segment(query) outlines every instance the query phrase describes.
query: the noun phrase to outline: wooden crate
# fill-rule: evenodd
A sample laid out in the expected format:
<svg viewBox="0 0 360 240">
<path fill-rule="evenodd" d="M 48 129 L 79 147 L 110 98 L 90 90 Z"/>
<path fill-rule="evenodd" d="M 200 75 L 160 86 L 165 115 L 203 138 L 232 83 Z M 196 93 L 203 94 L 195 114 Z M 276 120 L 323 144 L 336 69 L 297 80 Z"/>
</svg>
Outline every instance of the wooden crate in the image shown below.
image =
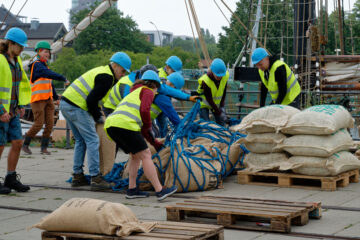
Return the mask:
<svg viewBox="0 0 360 240">
<path fill-rule="evenodd" d="M 349 183 L 357 183 L 359 180 L 359 169 L 356 169 L 333 176 L 328 177 L 312 176 L 297 174 L 288 173 L 272 172 L 260 172 L 238 171 L 238 183 L 241 184 L 263 185 L 270 186 L 283 187 L 300 188 L 321 190 L 330 191 L 335 191 L 339 187 L 345 187 L 349 185 Z"/>
<path fill-rule="evenodd" d="M 112 236 L 106 235 L 93 234 L 81 233 L 59 232 L 52 232 L 46 231 L 42 232 L 42 240 L 66 240 L 77 240 L 79 239 L 96 240 L 102 239 L 107 240 L 154 240 L 177 239 L 205 239 L 224 240 L 224 231 L 222 226 L 205 224 L 200 224 L 186 223 L 163 221 L 165 222 L 158 222 L 158 224 L 151 232 L 147 233 L 134 233 L 129 236 L 125 237 Z"/>
<path fill-rule="evenodd" d="M 273 200 L 242 198 L 207 196 L 191 200 L 187 200 L 172 205 L 166 206 L 167 214 L 167 220 L 174 221 L 197 221 L 206 222 L 215 221 L 219 224 L 227 228 L 267 231 L 286 232 L 290 232 L 291 228 L 291 224 L 296 225 L 304 225 L 308 223 L 309 218 L 321 218 L 321 202 L 293 202 Z"/>
</svg>

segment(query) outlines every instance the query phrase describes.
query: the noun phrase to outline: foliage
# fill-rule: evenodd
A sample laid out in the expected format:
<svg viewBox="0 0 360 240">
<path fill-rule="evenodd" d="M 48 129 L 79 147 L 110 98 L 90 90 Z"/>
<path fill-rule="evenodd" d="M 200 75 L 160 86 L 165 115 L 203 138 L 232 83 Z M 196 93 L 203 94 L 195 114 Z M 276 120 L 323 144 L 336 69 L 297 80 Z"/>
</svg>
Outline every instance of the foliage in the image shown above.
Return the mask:
<svg viewBox="0 0 360 240">
<path fill-rule="evenodd" d="M 63 75 L 72 82 L 87 71 L 95 67 L 108 64 L 109 60 L 113 53 L 109 50 L 98 50 L 85 54 L 77 55 L 73 48 L 63 48 L 59 54 L 55 62 L 51 63 L 50 68 L 54 71 Z M 165 66 L 165 62 L 169 56 L 175 55 L 182 59 L 183 63 L 183 68 L 197 68 L 198 59 L 196 55 L 193 53 L 185 51 L 179 48 L 161 47 L 154 47 L 153 51 L 149 54 L 143 53 L 136 53 L 128 51 L 125 51 L 130 57 L 132 61 L 132 70 L 140 69 L 140 67 L 146 64 L 148 57 L 150 63 L 158 67 Z"/>
<path fill-rule="evenodd" d="M 293 31 L 293 9 L 292 0 L 285 0 L 281 2 L 277 0 L 267 0 L 263 6 L 262 5 L 263 16 L 260 20 L 258 36 L 258 39 L 262 44 L 271 54 L 276 55 L 281 54 L 281 43 L 283 40 L 283 57 L 290 57 L 286 54 L 292 53 L 293 45 L 292 37 Z M 235 62 L 244 45 L 250 40 L 249 35 L 245 28 L 240 24 L 235 16 L 232 16 L 230 20 L 230 27 L 223 27 L 225 33 L 219 35 L 218 50 L 218 55 L 232 66 Z M 237 2 L 235 14 L 250 31 L 253 27 L 256 15 L 256 6 L 252 0 L 241 0 Z M 251 54 L 250 49 L 245 49 L 247 50 L 244 56 L 247 58 L 248 62 Z M 259 43 L 256 44 L 259 48 Z"/>
<path fill-rule="evenodd" d="M 110 8 L 100 17 L 86 28 L 74 41 L 73 47 L 78 54 L 84 54 L 89 53 L 95 50 L 111 50 L 112 52 L 119 51 L 128 51 L 149 53 L 152 49 L 152 45 L 146 40 L 146 36 L 138 29 L 137 23 L 128 16 L 124 17 L 122 12 L 115 8 Z M 73 15 L 71 19 L 71 23 L 76 24 L 80 22 L 88 13 L 89 10 L 85 9 Z M 95 6 L 91 7 L 95 9 Z"/>
<path fill-rule="evenodd" d="M 191 52 L 197 54 L 196 52 L 198 50 L 200 54 L 201 58 L 204 58 L 200 45 L 199 40 L 200 39 L 196 38 L 198 49 L 196 50 L 194 40 L 192 39 L 188 39 L 184 40 L 180 38 L 175 38 L 171 44 L 167 44 L 172 48 L 180 48 L 184 50 L 185 51 Z M 215 36 L 211 34 L 210 33 L 208 29 L 204 30 L 205 29 L 201 29 L 202 34 L 208 50 L 211 59 L 212 58 L 218 57 L 216 56 L 217 50 L 217 45 L 215 40 Z"/>
</svg>

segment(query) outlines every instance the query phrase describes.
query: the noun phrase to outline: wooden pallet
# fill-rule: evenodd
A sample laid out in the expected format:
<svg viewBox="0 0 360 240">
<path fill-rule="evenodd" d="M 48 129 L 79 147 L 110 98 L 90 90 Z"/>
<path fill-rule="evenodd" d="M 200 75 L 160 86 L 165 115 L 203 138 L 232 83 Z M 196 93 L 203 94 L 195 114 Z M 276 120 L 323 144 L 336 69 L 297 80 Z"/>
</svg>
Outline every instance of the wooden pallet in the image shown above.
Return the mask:
<svg viewBox="0 0 360 240">
<path fill-rule="evenodd" d="M 293 202 L 273 200 L 242 198 L 223 197 L 211 196 L 207 196 L 196 199 L 188 200 L 171 205 L 166 206 L 167 214 L 167 220 L 172 221 L 197 221 L 206 222 L 215 221 L 219 224 L 227 228 L 267 231 L 286 232 L 290 232 L 292 225 L 304 225 L 308 223 L 309 218 L 321 218 L 321 202 Z"/>
<path fill-rule="evenodd" d="M 337 187 L 345 187 L 349 185 L 349 183 L 355 183 L 359 182 L 359 169 L 346 172 L 340 174 L 336 176 L 325 177 L 313 176 L 309 176 L 305 175 L 288 173 L 270 172 L 260 172 L 238 171 L 238 183 L 242 184 L 263 185 L 270 186 L 300 188 L 312 189 L 330 191 L 335 191 Z"/>
<path fill-rule="evenodd" d="M 151 232 L 147 233 L 136 233 L 129 235 L 131 236 L 123 237 L 105 235 L 93 234 L 81 233 L 59 232 L 52 232 L 46 231 L 42 232 L 42 240 L 64 240 L 66 237 L 66 240 L 77 240 L 79 239 L 96 240 L 102 239 L 107 240 L 158 240 L 177 239 L 181 240 L 190 239 L 205 239 L 224 240 L 224 233 L 223 226 L 204 224 L 200 224 L 186 223 L 163 221 L 165 222 L 158 222 L 158 224 Z"/>
</svg>

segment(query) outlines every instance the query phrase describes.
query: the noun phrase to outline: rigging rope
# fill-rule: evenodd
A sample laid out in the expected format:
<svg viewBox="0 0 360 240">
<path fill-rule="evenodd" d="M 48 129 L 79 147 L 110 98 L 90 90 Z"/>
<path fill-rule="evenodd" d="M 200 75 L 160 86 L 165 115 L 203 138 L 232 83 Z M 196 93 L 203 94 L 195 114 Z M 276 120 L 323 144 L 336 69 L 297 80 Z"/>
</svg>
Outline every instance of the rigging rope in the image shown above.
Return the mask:
<svg viewBox="0 0 360 240">
<path fill-rule="evenodd" d="M 196 38 L 194 32 L 192 22 L 191 20 L 189 11 L 188 6 L 186 0 L 184 0 L 185 4 L 188 17 L 190 25 L 192 32 L 194 42 L 196 50 L 197 56 L 198 54 L 199 61 L 201 61 L 201 59 L 200 52 L 198 47 Z"/>
</svg>

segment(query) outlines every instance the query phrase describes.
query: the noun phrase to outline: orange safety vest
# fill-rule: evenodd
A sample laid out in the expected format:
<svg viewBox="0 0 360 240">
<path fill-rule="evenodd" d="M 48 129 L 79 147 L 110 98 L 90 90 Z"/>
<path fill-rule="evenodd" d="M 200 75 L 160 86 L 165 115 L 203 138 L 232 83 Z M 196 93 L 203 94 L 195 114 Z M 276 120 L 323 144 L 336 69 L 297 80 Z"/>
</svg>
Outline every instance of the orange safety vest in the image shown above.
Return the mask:
<svg viewBox="0 0 360 240">
<path fill-rule="evenodd" d="M 50 98 L 52 99 L 53 98 L 52 87 L 52 79 L 44 78 L 42 77 L 37 79 L 31 83 L 31 89 L 32 93 L 31 94 L 31 98 L 30 103 L 36 102 L 42 100 L 46 100 Z M 33 70 L 35 63 L 41 61 L 35 61 L 32 66 L 30 80 L 32 80 Z M 49 69 L 48 65 L 47 68 Z"/>
</svg>

